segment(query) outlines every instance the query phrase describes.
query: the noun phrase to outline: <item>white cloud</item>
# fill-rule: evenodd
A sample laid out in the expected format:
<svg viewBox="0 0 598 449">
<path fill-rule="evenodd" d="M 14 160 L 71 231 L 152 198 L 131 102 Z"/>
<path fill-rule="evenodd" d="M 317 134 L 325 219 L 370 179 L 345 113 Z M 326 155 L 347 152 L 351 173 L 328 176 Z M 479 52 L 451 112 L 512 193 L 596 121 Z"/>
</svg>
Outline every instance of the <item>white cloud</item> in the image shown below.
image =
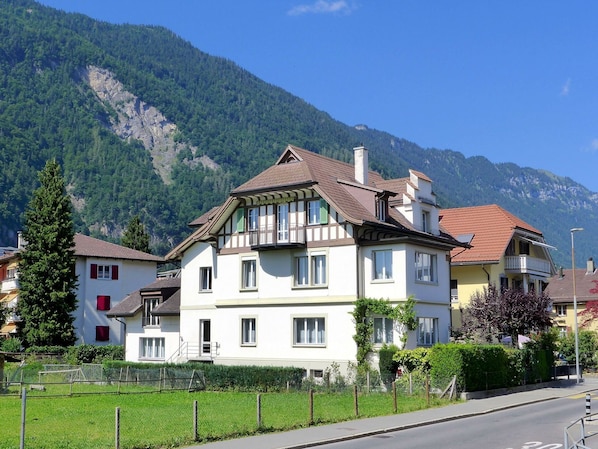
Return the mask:
<svg viewBox="0 0 598 449">
<path fill-rule="evenodd" d="M 333 1 L 325 0 L 318 0 L 312 4 L 305 4 L 296 6 L 288 11 L 288 15 L 299 15 L 313 13 L 313 14 L 344 13 L 349 14 L 352 10 L 346 0 L 337 0 Z"/>
<path fill-rule="evenodd" d="M 568 78 L 563 86 L 561 90 L 561 96 L 566 96 L 569 94 L 570 88 L 571 80 L 572 79 Z"/>
</svg>

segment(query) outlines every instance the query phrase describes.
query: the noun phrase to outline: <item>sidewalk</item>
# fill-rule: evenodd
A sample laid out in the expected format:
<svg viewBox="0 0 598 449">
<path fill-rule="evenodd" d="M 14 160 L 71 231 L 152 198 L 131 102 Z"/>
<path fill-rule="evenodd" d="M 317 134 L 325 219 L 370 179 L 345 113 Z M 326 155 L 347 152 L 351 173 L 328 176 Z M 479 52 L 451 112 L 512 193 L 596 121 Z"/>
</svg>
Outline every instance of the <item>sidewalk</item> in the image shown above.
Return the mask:
<svg viewBox="0 0 598 449">
<path fill-rule="evenodd" d="M 452 405 L 409 413 L 341 422 L 333 424 L 312 427 L 285 432 L 268 434 L 193 446 L 187 449 L 293 449 L 304 448 L 377 434 L 463 418 L 524 405 L 598 390 L 598 377 L 584 378 L 582 383 L 578 384 L 573 380 L 559 380 L 545 384 L 545 388 L 538 388 L 520 392 L 514 392 L 481 399 L 472 399 Z"/>
</svg>

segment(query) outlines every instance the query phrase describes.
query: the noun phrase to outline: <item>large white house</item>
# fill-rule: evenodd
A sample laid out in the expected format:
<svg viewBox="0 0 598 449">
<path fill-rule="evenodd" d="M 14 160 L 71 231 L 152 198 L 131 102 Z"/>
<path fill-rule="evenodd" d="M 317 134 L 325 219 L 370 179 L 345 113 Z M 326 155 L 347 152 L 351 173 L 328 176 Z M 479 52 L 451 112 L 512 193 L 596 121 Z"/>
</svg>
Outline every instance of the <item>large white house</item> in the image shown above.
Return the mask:
<svg viewBox="0 0 598 449">
<path fill-rule="evenodd" d="M 408 178 L 386 180 L 368 168 L 368 150 L 363 147 L 354 148 L 355 165 L 344 163 L 289 145 L 274 165 L 231 192 L 225 203 L 190 224 L 197 229 L 167 255 L 166 260 L 180 260 L 180 332 L 156 332 L 162 324 L 145 319 L 144 335 L 139 328 L 127 335 L 127 360 L 185 361 L 196 360 L 229 365 L 249 364 L 303 367 L 307 373 L 317 376 L 334 362 L 344 371 L 350 362 L 356 362 L 355 325 L 351 313 L 358 297 L 388 299 L 395 306 L 411 296 L 416 300 L 417 330 L 408 334 L 407 347 L 426 346 L 448 341 L 450 322 L 450 250 L 461 244 L 439 228 L 438 210 L 431 180 L 421 173 L 411 170 Z M 399 343 L 401 329 L 387 317 L 372 317 L 375 329 L 374 343 Z M 161 305 L 158 294 L 137 311 L 152 316 L 152 308 Z"/>
</svg>

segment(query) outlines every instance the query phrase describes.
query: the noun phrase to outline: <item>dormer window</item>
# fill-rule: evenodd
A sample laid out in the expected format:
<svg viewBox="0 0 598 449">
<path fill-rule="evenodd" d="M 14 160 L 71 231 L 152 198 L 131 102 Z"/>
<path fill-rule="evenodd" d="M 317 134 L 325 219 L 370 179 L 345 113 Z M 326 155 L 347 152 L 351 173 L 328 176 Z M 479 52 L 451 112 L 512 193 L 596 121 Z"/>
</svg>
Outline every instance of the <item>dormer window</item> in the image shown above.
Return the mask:
<svg viewBox="0 0 598 449">
<path fill-rule="evenodd" d="M 430 232 L 430 213 L 427 211 L 423 211 L 422 214 L 422 231 L 425 232 Z"/>
<path fill-rule="evenodd" d="M 387 202 L 385 199 L 379 198 L 378 203 L 377 218 L 381 221 L 386 221 L 387 217 Z"/>
</svg>

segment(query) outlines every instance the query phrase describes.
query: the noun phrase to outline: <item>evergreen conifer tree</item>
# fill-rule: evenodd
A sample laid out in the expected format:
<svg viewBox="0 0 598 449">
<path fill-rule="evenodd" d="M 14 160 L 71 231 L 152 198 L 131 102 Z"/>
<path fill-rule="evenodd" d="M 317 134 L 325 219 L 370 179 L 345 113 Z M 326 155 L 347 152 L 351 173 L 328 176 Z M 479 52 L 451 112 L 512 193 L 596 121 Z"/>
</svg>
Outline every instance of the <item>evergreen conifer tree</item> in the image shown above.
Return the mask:
<svg viewBox="0 0 598 449">
<path fill-rule="evenodd" d="M 149 246 L 150 239 L 149 234 L 145 231 L 145 227 L 141 222 L 139 215 L 135 215 L 129 222 L 123 234 L 121 242 L 123 246 L 148 253 L 152 253 Z"/>
<path fill-rule="evenodd" d="M 24 340 L 27 345 L 47 346 L 51 345 L 66 346 L 74 344 L 76 337 L 73 314 L 77 306 L 76 290 L 77 286 L 77 277 L 75 273 L 74 240 L 74 233 L 71 202 L 66 193 L 64 180 L 61 174 L 61 169 L 56 160 L 49 160 L 39 174 L 40 186 L 34 192 L 25 214 L 25 224 L 23 235 L 26 244 L 19 267 L 19 277 L 20 291 L 18 305 L 18 312 L 23 321 L 22 330 Z"/>
</svg>

